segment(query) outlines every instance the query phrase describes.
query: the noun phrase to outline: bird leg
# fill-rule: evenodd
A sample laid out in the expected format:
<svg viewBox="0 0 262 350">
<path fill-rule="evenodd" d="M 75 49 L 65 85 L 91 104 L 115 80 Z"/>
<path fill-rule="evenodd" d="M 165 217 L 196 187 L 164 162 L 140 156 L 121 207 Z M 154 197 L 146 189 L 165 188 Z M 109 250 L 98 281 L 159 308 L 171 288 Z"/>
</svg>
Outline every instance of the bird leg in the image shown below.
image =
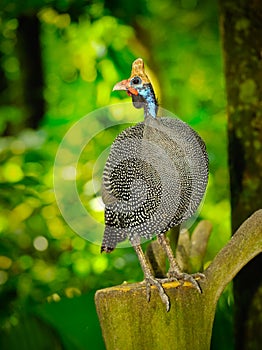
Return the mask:
<svg viewBox="0 0 262 350">
<path fill-rule="evenodd" d="M 141 247 L 139 244 L 134 245 L 133 244 L 134 250 L 135 250 L 141 265 L 144 275 L 146 286 L 147 301 L 150 301 L 151 293 L 151 285 L 153 285 L 157 287 L 160 296 L 162 301 L 166 306 L 166 310 L 169 311 L 170 307 L 170 304 L 169 299 L 162 286 L 159 280 L 154 277 L 153 273 L 149 264 L 148 263 Z"/>
<path fill-rule="evenodd" d="M 201 289 L 197 281 L 198 279 L 202 279 L 205 278 L 205 275 L 200 273 L 196 273 L 191 275 L 186 273 L 182 272 L 178 264 L 177 263 L 167 237 L 166 238 L 165 234 L 161 234 L 157 236 L 157 238 L 159 243 L 162 247 L 166 254 L 169 261 L 170 265 L 167 276 L 167 280 L 170 281 L 174 280 L 191 282 L 192 285 L 196 288 L 199 293 L 201 293 Z"/>
</svg>

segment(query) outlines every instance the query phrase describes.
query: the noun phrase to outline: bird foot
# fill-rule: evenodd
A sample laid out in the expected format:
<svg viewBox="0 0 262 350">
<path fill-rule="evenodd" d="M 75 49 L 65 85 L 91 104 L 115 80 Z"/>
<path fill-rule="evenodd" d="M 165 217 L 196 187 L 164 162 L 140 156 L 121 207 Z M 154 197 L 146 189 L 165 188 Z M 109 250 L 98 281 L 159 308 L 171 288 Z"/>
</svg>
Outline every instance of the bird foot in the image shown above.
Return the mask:
<svg viewBox="0 0 262 350">
<path fill-rule="evenodd" d="M 181 282 L 182 282 L 183 285 L 186 282 L 190 282 L 195 289 L 201 294 L 202 292 L 201 288 L 198 282 L 199 280 L 203 280 L 206 278 L 204 274 L 200 273 L 189 274 L 178 271 L 170 270 L 168 271 L 166 282 L 176 281 Z"/>
<path fill-rule="evenodd" d="M 148 303 L 150 301 L 151 293 L 151 286 L 156 286 L 158 290 L 159 295 L 162 301 L 165 305 L 166 307 L 166 311 L 169 311 L 170 307 L 170 303 L 169 298 L 166 293 L 161 283 L 162 283 L 162 280 L 154 278 L 153 276 L 147 276 L 145 277 L 146 289 L 147 299 Z"/>
<path fill-rule="evenodd" d="M 202 280 L 206 278 L 204 274 L 201 273 L 189 274 L 181 272 L 174 271 L 170 271 L 168 272 L 168 276 L 169 277 L 160 279 L 158 278 L 154 278 L 153 276 L 149 275 L 145 277 L 146 291 L 147 299 L 148 303 L 150 301 L 151 293 L 151 286 L 155 286 L 158 290 L 159 295 L 162 301 L 165 305 L 166 306 L 166 310 L 169 311 L 170 309 L 170 301 L 162 285 L 162 284 L 170 282 L 178 281 L 182 285 L 186 282 L 190 282 L 195 289 L 201 294 L 202 293 L 198 280 Z"/>
</svg>

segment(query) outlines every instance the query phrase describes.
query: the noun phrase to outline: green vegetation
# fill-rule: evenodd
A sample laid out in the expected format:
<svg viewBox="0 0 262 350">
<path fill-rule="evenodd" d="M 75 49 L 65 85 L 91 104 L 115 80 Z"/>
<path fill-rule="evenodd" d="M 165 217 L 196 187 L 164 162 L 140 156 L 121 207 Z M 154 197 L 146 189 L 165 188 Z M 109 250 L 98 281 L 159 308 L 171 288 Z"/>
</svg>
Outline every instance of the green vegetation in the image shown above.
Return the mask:
<svg viewBox="0 0 262 350">
<path fill-rule="evenodd" d="M 210 262 L 230 237 L 226 123 L 223 73 L 218 28 L 217 9 L 213 2 L 192 0 L 127 3 L 123 1 L 51 1 L 29 0 L 25 5 L 18 1 L 3 1 L 0 10 L 0 91 L 0 129 L 2 136 L 0 140 L 0 264 L 1 328 L 0 347 L 10 349 L 22 344 L 27 349 L 34 349 L 38 343 L 63 345 L 66 349 L 84 349 L 87 343 L 98 349 L 103 347 L 99 326 L 94 310 L 93 294 L 95 290 L 127 281 L 134 282 L 142 279 L 142 273 L 132 248 L 118 249 L 110 255 L 100 255 L 99 241 L 102 235 L 103 212 L 98 202 L 101 177 L 92 173 L 99 157 L 108 148 L 119 131 L 132 122 L 138 122 L 141 115 L 135 109 L 127 120 L 120 116 L 118 120 L 95 119 L 83 133 L 70 139 L 69 153 L 64 154 L 66 161 L 70 158 L 81 135 L 94 135 L 95 131 L 100 131 L 84 148 L 77 165 L 76 178 L 78 193 L 93 220 L 87 221 L 86 232 L 97 238 L 95 244 L 78 236 L 63 218 L 57 204 L 53 184 L 53 169 L 57 151 L 66 132 L 80 119 L 99 108 L 131 100 L 123 93 L 111 93 L 112 86 L 120 80 L 128 77 L 132 61 L 138 57 L 143 57 L 156 89 L 161 106 L 173 112 L 199 132 L 206 143 L 210 159 L 210 178 L 206 197 L 198 219 L 210 219 L 214 228 L 209 242 L 206 264 Z M 232 294 L 229 287 L 221 299 L 215 325 L 213 349 L 231 349 L 231 322 Z M 35 35 L 39 39 L 41 58 L 38 72 L 43 78 L 37 86 L 28 77 L 34 68 L 28 60 L 30 41 Z M 36 20 L 39 25 L 39 32 L 32 31 L 26 42 L 22 25 Z M 39 107 L 33 115 L 31 99 L 35 101 L 43 100 L 44 110 Z M 30 336 L 24 328 L 29 328 L 34 318 L 36 330 L 30 335 L 37 340 L 29 341 Z M 241 91 L 244 97 L 252 87 L 252 81 L 246 81 Z M 68 167 L 64 176 L 73 176 Z M 53 342 L 44 335 L 52 333 Z M 106 131 L 104 125 L 110 126 Z"/>
</svg>

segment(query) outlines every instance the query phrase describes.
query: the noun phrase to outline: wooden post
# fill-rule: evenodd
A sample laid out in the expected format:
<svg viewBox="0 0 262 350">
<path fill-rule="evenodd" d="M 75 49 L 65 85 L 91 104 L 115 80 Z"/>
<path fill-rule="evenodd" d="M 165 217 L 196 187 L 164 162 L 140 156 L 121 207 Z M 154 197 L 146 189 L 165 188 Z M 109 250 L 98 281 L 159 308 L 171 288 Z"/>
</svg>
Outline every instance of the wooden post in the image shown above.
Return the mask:
<svg viewBox="0 0 262 350">
<path fill-rule="evenodd" d="M 183 349 L 206 350 L 210 348 L 212 329 L 216 306 L 219 297 L 226 286 L 246 263 L 262 251 L 262 210 L 259 210 L 243 223 L 229 242 L 218 254 L 205 272 L 206 280 L 201 282 L 202 294 L 200 294 L 188 283 L 181 285 L 177 282 L 167 283 L 163 285 L 170 299 L 171 309 L 167 313 L 155 287 L 152 287 L 151 300 L 147 304 L 146 297 L 145 283 L 126 284 L 97 291 L 95 298 L 96 306 L 107 350 L 127 350 L 131 349 L 142 350 L 154 349 L 179 350 Z"/>
</svg>

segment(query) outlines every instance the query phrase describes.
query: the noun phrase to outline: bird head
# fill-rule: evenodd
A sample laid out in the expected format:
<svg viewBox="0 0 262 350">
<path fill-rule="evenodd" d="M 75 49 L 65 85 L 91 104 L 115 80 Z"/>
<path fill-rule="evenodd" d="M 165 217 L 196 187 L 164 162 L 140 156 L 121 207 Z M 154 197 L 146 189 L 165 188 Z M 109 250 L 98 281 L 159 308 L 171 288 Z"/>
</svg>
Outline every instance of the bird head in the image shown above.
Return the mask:
<svg viewBox="0 0 262 350">
<path fill-rule="evenodd" d="M 135 108 L 144 108 L 145 112 L 145 116 L 149 115 L 152 117 L 156 117 L 157 111 L 157 103 L 151 82 L 145 72 L 144 68 L 144 64 L 143 59 L 139 58 L 134 61 L 132 65 L 132 69 L 130 78 L 123 80 L 119 82 L 113 87 L 113 91 L 118 90 L 122 90 L 126 91 L 128 95 L 132 97 L 132 101 Z"/>
</svg>

